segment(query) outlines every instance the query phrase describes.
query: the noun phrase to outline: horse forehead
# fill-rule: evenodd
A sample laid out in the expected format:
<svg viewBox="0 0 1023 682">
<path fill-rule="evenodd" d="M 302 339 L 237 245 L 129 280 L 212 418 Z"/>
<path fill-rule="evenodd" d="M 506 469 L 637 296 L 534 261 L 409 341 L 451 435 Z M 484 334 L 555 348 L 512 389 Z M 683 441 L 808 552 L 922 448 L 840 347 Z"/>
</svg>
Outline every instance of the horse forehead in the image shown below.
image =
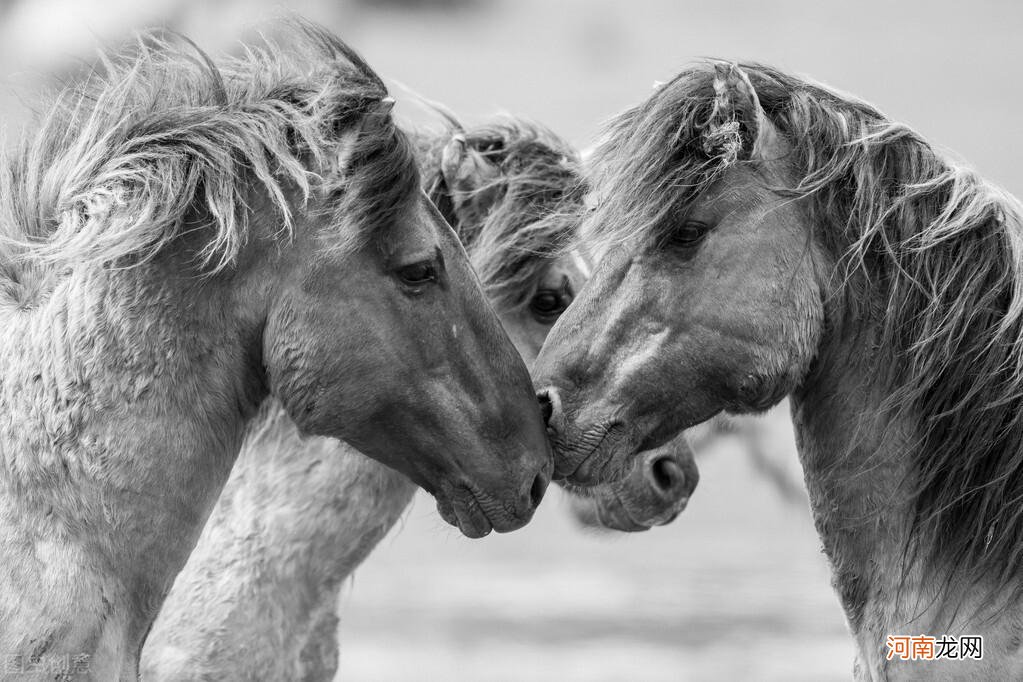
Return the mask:
<svg viewBox="0 0 1023 682">
<path fill-rule="evenodd" d="M 412 201 L 402 217 L 389 231 L 385 251 L 387 256 L 394 256 L 400 253 L 418 252 L 424 255 L 450 251 L 451 247 L 459 244 L 456 237 L 423 193 Z"/>
</svg>

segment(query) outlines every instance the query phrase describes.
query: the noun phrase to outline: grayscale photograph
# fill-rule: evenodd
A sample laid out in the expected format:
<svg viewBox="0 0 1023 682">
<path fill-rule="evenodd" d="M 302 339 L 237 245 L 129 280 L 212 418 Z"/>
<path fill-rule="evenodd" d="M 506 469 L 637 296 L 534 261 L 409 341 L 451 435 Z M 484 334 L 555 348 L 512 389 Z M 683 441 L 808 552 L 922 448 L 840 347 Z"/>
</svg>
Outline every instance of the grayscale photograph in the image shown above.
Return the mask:
<svg viewBox="0 0 1023 682">
<path fill-rule="evenodd" d="M 0 0 L 0 682 L 835 682 L 1023 680 L 1023 204 L 1023 173 L 1013 151 L 1023 147 L 1023 4 L 996 2 L 547 0 Z"/>
</svg>

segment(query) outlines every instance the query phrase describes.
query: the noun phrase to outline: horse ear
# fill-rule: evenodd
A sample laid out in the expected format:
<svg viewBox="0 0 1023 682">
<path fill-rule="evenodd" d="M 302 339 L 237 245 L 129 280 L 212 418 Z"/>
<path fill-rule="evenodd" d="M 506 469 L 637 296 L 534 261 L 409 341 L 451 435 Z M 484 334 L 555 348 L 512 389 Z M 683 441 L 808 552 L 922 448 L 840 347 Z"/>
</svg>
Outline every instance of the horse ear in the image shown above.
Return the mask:
<svg viewBox="0 0 1023 682">
<path fill-rule="evenodd" d="M 337 170 L 342 173 L 346 172 L 349 168 L 354 154 L 358 147 L 360 138 L 364 135 L 389 122 L 391 112 L 396 102 L 392 97 L 388 96 L 383 98 L 364 114 L 352 130 L 344 134 L 336 154 L 335 162 Z"/>
<path fill-rule="evenodd" d="M 480 225 L 488 212 L 500 197 L 501 180 L 501 169 L 477 150 L 470 146 L 463 135 L 459 133 L 453 136 L 442 151 L 440 169 L 448 194 L 452 215 L 445 216 L 461 235 L 463 229 Z"/>
<path fill-rule="evenodd" d="M 755 90 L 745 71 L 735 64 L 714 63 L 715 75 L 713 84 L 715 95 L 712 111 L 706 125 L 703 146 L 706 152 L 715 156 L 722 156 L 730 161 L 762 157 L 770 126 Z"/>
</svg>

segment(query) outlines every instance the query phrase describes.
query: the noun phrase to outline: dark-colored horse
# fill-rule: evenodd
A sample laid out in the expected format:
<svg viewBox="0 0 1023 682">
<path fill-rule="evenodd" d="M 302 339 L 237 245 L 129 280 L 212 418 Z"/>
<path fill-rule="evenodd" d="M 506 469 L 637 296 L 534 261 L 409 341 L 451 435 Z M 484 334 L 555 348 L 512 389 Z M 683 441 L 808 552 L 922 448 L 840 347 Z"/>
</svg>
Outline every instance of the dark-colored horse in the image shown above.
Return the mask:
<svg viewBox="0 0 1023 682">
<path fill-rule="evenodd" d="M 858 677 L 1018 679 L 1023 675 L 1021 605 L 1023 563 L 1023 230 L 1018 202 L 942 154 L 913 131 L 858 100 L 762 65 L 701 64 L 689 68 L 614 122 L 597 156 L 596 206 L 583 230 L 608 253 L 579 297 L 551 332 L 534 368 L 534 378 L 550 403 L 556 457 L 576 461 L 586 472 L 620 470 L 636 451 L 656 445 L 717 413 L 761 411 L 790 395 L 800 453 L 819 530 L 858 649 Z M 983 660 L 900 661 L 885 650 L 888 635 L 983 635 Z"/>
<path fill-rule="evenodd" d="M 350 446 L 331 438 L 303 438 L 279 405 L 268 404 L 260 421 L 253 423 L 235 468 L 193 554 L 177 579 L 143 652 L 143 675 L 148 679 L 328 679 L 337 670 L 337 635 L 340 587 L 404 512 L 416 488 L 404 476 L 369 459 Z M 425 189 L 457 232 L 489 298 L 524 360 L 531 364 L 551 327 L 585 282 L 587 271 L 571 248 L 578 225 L 574 208 L 582 199 L 581 166 L 573 148 L 545 127 L 516 118 L 504 117 L 466 130 L 452 118 L 451 129 L 439 135 L 414 134 Z M 618 509 L 620 497 L 632 502 L 629 524 L 654 523 L 679 509 L 697 481 L 694 472 L 674 489 L 653 488 L 642 478 L 627 491 L 586 501 L 597 508 Z M 681 459 L 678 466 L 695 470 L 690 460 Z"/>
<path fill-rule="evenodd" d="M 105 70 L 62 92 L 2 168 L 0 187 L 0 312 L 5 326 L 0 359 L 0 652 L 53 679 L 53 667 L 74 658 L 94 680 L 136 680 L 138 652 L 177 571 L 183 566 L 239 452 L 247 423 L 268 394 L 280 401 L 302 433 L 342 438 L 401 471 L 435 495 L 444 515 L 470 536 L 515 529 L 528 522 L 547 485 L 551 463 L 544 427 L 525 366 L 487 303 L 457 238 L 422 192 L 410 144 L 391 119 L 389 97 L 380 79 L 350 48 L 325 31 L 303 26 L 281 47 L 269 43 L 218 65 L 185 40 L 144 38 L 135 51 L 105 60 Z"/>
<path fill-rule="evenodd" d="M 471 260 L 514 343 L 528 363 L 532 363 L 548 333 L 590 273 L 590 264 L 580 248 L 571 248 L 577 236 L 578 214 L 582 207 L 585 184 L 578 168 L 570 174 L 552 163 L 559 156 L 575 159 L 575 152 L 550 132 L 497 125 L 475 129 L 469 139 L 457 134 L 443 150 L 435 148 L 439 141 L 424 139 L 427 173 L 436 178 L 428 191 L 469 249 Z M 683 438 L 636 459 L 625 477 L 599 481 L 600 485 L 578 486 L 574 477 L 561 478 L 560 484 L 573 494 L 573 506 L 607 528 L 626 531 L 639 531 L 670 522 L 684 509 L 700 478 L 688 441 Z M 572 462 L 566 462 L 562 473 L 571 471 Z"/>
</svg>

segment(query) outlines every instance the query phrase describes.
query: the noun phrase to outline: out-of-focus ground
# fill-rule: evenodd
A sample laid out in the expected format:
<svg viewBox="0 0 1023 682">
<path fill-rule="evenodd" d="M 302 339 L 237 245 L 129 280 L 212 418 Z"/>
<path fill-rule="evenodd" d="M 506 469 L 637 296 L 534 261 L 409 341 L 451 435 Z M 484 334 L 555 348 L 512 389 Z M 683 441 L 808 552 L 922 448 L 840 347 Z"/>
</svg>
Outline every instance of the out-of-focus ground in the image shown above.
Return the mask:
<svg viewBox="0 0 1023 682">
<path fill-rule="evenodd" d="M 717 441 L 700 460 L 701 482 L 688 508 L 674 524 L 635 535 L 583 533 L 571 520 L 563 496 L 553 489 L 531 525 L 515 533 L 469 542 L 438 519 L 431 498 L 420 493 L 403 527 L 396 528 L 357 573 L 345 596 L 342 617 L 341 671 L 345 680 L 549 680 L 553 681 L 782 680 L 820 681 L 850 679 L 853 652 L 807 509 L 784 502 L 768 482 L 757 476 L 733 439 Z"/>
<path fill-rule="evenodd" d="M 358 572 L 345 597 L 341 667 L 347 680 L 847 680 L 853 653 L 806 508 L 783 502 L 732 439 L 713 444 L 701 459 L 702 480 L 689 508 L 672 526 L 636 536 L 598 536 L 578 531 L 555 490 L 528 529 L 470 543 L 440 521 L 430 500 L 421 496 L 407 518 Z M 809 75 L 867 99 L 963 158 L 1017 195 L 1023 190 L 1023 173 L 1015 157 L 1023 139 L 1018 113 L 1023 103 L 1023 4 L 987 1 L 825 3 L 793 0 L 701 3 L 666 0 L 432 0 L 336 0 L 303 0 L 287 7 L 328 25 L 360 49 L 381 73 L 449 106 L 471 121 L 504 109 L 543 121 L 578 145 L 590 145 L 603 119 L 648 95 L 653 80 L 665 80 L 696 55 L 758 60 Z M 100 40 L 121 39 L 133 28 L 160 23 L 184 32 L 208 49 L 225 50 L 281 7 L 261 1 L 123 0 L 0 0 L 0 75 L 4 84 L 31 85 L 43 74 L 90 56 Z M 0 110 L 9 126 L 25 118 L 10 88 L 0 86 Z M 790 435 L 772 445 L 788 447 Z"/>
</svg>

